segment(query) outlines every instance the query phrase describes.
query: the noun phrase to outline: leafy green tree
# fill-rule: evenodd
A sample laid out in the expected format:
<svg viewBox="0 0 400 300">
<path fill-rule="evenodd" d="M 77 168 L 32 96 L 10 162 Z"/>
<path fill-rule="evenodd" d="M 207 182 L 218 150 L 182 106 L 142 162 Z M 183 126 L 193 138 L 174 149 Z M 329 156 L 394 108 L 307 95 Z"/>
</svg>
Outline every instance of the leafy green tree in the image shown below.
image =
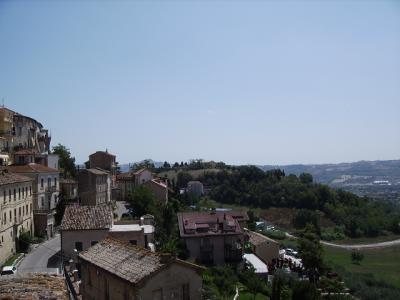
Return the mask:
<svg viewBox="0 0 400 300">
<path fill-rule="evenodd" d="M 247 290 L 253 294 L 253 298 L 254 300 L 257 294 L 258 293 L 264 293 L 266 289 L 266 286 L 264 282 L 255 272 L 255 271 L 254 267 L 250 266 L 246 266 L 239 274 L 240 274 L 240 281 L 246 286 Z"/>
<path fill-rule="evenodd" d="M 313 300 L 318 299 L 319 295 L 318 291 L 314 285 L 307 281 L 295 281 L 292 287 L 292 300 L 299 300 L 297 299 L 306 300 Z"/>
<path fill-rule="evenodd" d="M 323 262 L 323 249 L 320 243 L 320 240 L 313 227 L 307 224 L 306 230 L 298 240 L 298 246 L 299 254 L 302 260 L 303 266 L 309 275 L 311 282 L 316 282 L 324 267 Z"/>
<path fill-rule="evenodd" d="M 143 185 L 137 187 L 132 191 L 128 192 L 127 200 L 130 206 L 133 210 L 134 216 L 139 217 L 147 213 L 154 215 L 160 211 L 156 207 L 156 200 L 151 190 Z"/>
<path fill-rule="evenodd" d="M 153 171 L 155 170 L 155 166 L 153 162 L 149 159 L 146 159 L 140 162 L 134 163 L 131 168 L 132 171 L 137 171 L 137 170 L 145 168 L 150 170 Z"/>
<path fill-rule="evenodd" d="M 58 202 L 56 206 L 56 212 L 54 216 L 55 224 L 57 226 L 59 226 L 61 224 L 64 214 L 67 203 L 67 202 L 65 199 L 61 198 Z"/>
<path fill-rule="evenodd" d="M 303 173 L 299 175 L 299 180 L 304 184 L 311 184 L 313 182 L 313 178 L 311 174 L 307 173 Z"/>
<path fill-rule="evenodd" d="M 355 250 L 353 250 L 351 254 L 351 260 L 353 264 L 360 264 L 361 262 L 364 258 L 364 254 L 362 252 Z"/>
<path fill-rule="evenodd" d="M 339 293 L 343 291 L 344 287 L 340 280 L 336 278 L 333 278 L 331 279 L 324 276 L 320 279 L 319 285 L 324 291 L 328 292 L 328 296 L 330 296 L 331 293 Z"/>
<path fill-rule="evenodd" d="M 233 295 L 235 294 L 235 289 L 238 282 L 238 278 L 231 266 L 227 265 L 219 267 L 213 267 L 206 270 L 203 274 L 203 299 L 227 299 L 231 300 Z"/>
<path fill-rule="evenodd" d="M 75 158 L 71 156 L 71 153 L 69 149 L 65 146 L 61 144 L 58 144 L 51 149 L 54 154 L 58 154 L 59 158 L 59 167 L 63 170 L 65 179 L 66 178 L 74 178 L 76 177 L 76 173 Z"/>
<path fill-rule="evenodd" d="M 279 300 L 283 299 L 281 297 L 282 291 L 284 284 L 282 277 L 278 275 L 275 275 L 273 279 L 272 284 L 271 300 Z"/>
<path fill-rule="evenodd" d="M 30 232 L 25 230 L 22 230 L 18 238 L 18 243 L 19 249 L 17 249 L 21 252 L 27 252 L 31 243 L 32 243 L 32 236 Z"/>
<path fill-rule="evenodd" d="M 188 182 L 193 180 L 193 178 L 191 174 L 187 172 L 179 172 L 177 175 L 177 186 L 178 188 L 182 188 L 186 187 Z"/>
</svg>

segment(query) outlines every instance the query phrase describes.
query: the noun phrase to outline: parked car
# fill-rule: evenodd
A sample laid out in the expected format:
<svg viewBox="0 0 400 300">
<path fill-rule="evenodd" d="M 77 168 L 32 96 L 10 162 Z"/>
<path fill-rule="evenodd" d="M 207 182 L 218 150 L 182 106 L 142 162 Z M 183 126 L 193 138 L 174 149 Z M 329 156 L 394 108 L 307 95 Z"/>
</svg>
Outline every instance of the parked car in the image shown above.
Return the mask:
<svg viewBox="0 0 400 300">
<path fill-rule="evenodd" d="M 12 275 L 16 274 L 17 270 L 15 266 L 6 266 L 2 268 L 1 276 L 6 275 Z"/>
</svg>

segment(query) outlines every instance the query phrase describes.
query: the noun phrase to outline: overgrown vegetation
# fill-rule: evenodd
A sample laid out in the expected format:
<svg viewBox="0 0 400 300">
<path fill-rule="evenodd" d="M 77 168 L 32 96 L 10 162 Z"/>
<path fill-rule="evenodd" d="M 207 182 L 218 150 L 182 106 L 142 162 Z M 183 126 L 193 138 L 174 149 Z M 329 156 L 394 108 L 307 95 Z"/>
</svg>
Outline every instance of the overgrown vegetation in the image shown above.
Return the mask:
<svg viewBox="0 0 400 300">
<path fill-rule="evenodd" d="M 65 146 L 61 144 L 55 145 L 52 149 L 53 154 L 58 154 L 59 156 L 59 166 L 60 168 L 63 172 L 64 178 L 74 178 L 76 177 L 76 173 L 75 158 L 71 156 L 70 150 Z"/>
<path fill-rule="evenodd" d="M 298 209 L 294 222 L 295 228 L 304 228 L 306 224 L 311 222 L 317 229 L 318 234 L 321 234 L 319 220 L 319 214 L 323 214 L 339 226 L 343 226 L 343 233 L 350 237 L 373 236 L 380 235 L 383 231 L 400 232 L 400 208 L 394 204 L 384 201 L 376 201 L 340 190 L 334 190 L 325 185 L 313 183 L 311 174 L 292 175 L 286 176 L 282 170 L 274 170 L 265 172 L 254 166 L 239 166 L 217 172 L 206 173 L 200 180 L 207 186 L 211 188 L 209 197 L 217 202 L 244 206 L 265 208 L 274 207 L 289 207 Z M 187 180 L 183 174 L 179 176 L 186 179 L 178 181 L 178 188 L 183 186 Z"/>
<path fill-rule="evenodd" d="M 185 249 L 179 237 L 178 231 L 177 216 L 176 217 L 177 212 L 181 210 L 181 205 L 179 201 L 173 198 L 169 198 L 168 203 L 160 203 L 154 196 L 150 189 L 143 185 L 136 187 L 133 191 L 129 191 L 127 200 L 135 218 L 139 218 L 145 214 L 150 214 L 154 216 L 155 220 L 155 228 L 156 226 L 155 235 L 156 245 L 159 251 L 166 252 L 176 255 L 182 258 L 186 258 L 186 254 Z"/>
</svg>

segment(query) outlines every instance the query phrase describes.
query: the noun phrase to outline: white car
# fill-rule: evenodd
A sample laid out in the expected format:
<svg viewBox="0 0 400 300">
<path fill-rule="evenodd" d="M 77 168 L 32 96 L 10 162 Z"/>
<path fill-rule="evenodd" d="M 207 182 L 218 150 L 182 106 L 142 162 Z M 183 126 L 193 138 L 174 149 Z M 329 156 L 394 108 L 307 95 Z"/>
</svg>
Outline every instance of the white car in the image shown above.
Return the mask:
<svg viewBox="0 0 400 300">
<path fill-rule="evenodd" d="M 3 268 L 1 272 L 1 275 L 12 275 L 16 274 L 17 270 L 15 267 L 16 266 L 7 266 L 3 267 Z"/>
</svg>

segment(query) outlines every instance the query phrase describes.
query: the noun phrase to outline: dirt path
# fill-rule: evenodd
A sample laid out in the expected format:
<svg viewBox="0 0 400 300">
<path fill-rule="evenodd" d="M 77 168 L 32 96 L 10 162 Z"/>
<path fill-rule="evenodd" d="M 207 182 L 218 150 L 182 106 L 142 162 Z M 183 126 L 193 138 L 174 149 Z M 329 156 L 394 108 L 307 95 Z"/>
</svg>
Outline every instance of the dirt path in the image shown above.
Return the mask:
<svg viewBox="0 0 400 300">
<path fill-rule="evenodd" d="M 396 245 L 400 245 L 400 239 L 397 239 L 397 240 L 382 242 L 366 244 L 351 244 L 353 245 L 345 244 L 336 244 L 324 241 L 321 241 L 322 244 L 332 247 L 340 248 L 349 250 L 354 249 L 374 249 L 388 247 Z"/>
<path fill-rule="evenodd" d="M 349 250 L 356 249 L 375 249 L 379 248 L 390 247 L 396 245 L 400 245 L 400 239 L 396 239 L 396 240 L 381 242 L 365 244 L 337 244 L 325 241 L 321 241 L 321 244 L 332 247 L 340 248 Z M 286 232 L 287 233 L 285 233 L 287 237 L 297 239 L 297 237 Z"/>
</svg>

